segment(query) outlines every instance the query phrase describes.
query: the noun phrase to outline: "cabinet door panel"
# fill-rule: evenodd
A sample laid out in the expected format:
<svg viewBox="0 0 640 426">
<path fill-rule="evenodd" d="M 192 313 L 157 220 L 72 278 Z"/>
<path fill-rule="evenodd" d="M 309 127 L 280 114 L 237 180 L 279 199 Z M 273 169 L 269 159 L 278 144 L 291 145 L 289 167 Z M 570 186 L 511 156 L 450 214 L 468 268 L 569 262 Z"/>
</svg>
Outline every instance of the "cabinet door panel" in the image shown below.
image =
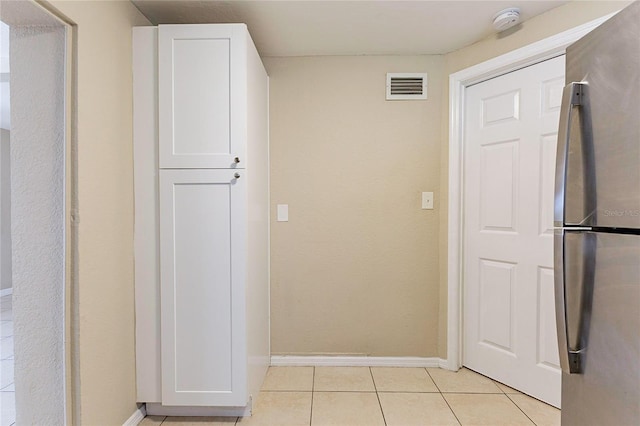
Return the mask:
<svg viewBox="0 0 640 426">
<path fill-rule="evenodd" d="M 244 255 L 245 227 L 243 219 L 245 209 L 243 176 L 235 178 L 232 170 L 160 170 L 161 297 L 162 309 L 161 331 L 162 347 L 162 405 L 246 405 L 246 370 L 244 332 Z"/>
<path fill-rule="evenodd" d="M 219 168 L 244 167 L 244 136 L 238 121 L 243 120 L 243 96 L 246 79 L 242 70 L 246 48 L 241 42 L 244 36 L 243 27 L 238 25 L 160 25 L 159 30 L 159 118 L 160 168 Z M 241 158 L 241 163 L 234 163 L 234 157 Z"/>
<path fill-rule="evenodd" d="M 229 69 L 230 39 L 192 40 L 173 39 L 173 102 L 175 106 L 173 113 L 173 155 L 208 155 L 218 153 L 230 153 L 230 121 L 230 95 L 229 91 L 230 77 Z"/>
</svg>

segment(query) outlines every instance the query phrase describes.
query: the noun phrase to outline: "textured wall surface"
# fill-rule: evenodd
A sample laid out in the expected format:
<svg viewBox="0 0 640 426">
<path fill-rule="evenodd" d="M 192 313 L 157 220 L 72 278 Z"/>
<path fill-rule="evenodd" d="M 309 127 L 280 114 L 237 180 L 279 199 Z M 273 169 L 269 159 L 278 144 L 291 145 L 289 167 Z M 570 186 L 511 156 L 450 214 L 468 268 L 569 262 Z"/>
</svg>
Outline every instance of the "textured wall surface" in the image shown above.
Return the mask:
<svg viewBox="0 0 640 426">
<path fill-rule="evenodd" d="M 11 187 L 10 183 L 11 179 L 10 174 L 10 131 L 5 129 L 0 129 L 0 236 L 0 289 L 4 290 L 12 287 L 11 236 Z"/>
<path fill-rule="evenodd" d="M 63 27 L 16 26 L 11 28 L 11 88 L 12 92 L 11 187 L 12 210 L 11 227 L 13 251 L 13 298 L 15 359 L 16 419 L 18 424 L 59 425 L 64 424 L 64 358 L 63 349 L 64 287 L 64 58 L 65 39 Z"/>
<path fill-rule="evenodd" d="M 78 253 L 77 276 L 77 351 L 75 355 L 80 374 L 75 385 L 76 402 L 75 421 L 83 425 L 121 425 L 136 409 L 135 382 L 133 243 L 133 219 L 132 68 L 132 26 L 150 24 L 129 1 L 51 1 L 52 6 L 77 25 L 77 192 L 78 214 L 77 247 Z"/>
<path fill-rule="evenodd" d="M 442 56 L 351 56 L 341 57 L 264 58 L 270 78 L 271 230 L 271 303 L 272 353 L 277 354 L 363 354 L 377 356 L 433 356 L 437 355 L 438 301 L 438 244 L 439 174 L 442 72 Z M 425 101 L 385 101 L 386 72 L 428 72 L 429 99 Z M 421 191 L 435 191 L 435 210 L 420 210 Z M 289 204 L 289 222 L 276 222 L 275 204 Z"/>
</svg>

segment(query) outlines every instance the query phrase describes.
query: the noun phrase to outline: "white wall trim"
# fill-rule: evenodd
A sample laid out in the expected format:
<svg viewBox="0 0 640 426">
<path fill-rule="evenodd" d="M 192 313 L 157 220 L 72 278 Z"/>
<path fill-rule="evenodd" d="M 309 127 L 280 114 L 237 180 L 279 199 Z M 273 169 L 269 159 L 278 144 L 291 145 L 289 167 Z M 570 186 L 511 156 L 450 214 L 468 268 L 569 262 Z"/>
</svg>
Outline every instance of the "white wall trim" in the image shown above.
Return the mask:
<svg viewBox="0 0 640 426">
<path fill-rule="evenodd" d="M 450 75 L 449 82 L 449 177 L 448 228 L 448 306 L 447 333 L 447 359 L 444 367 L 455 372 L 462 366 L 462 343 L 463 331 L 462 316 L 463 278 L 462 274 L 463 256 L 463 189 L 462 185 L 464 173 L 463 168 L 463 144 L 464 104 L 466 87 L 563 54 L 568 46 L 616 14 L 612 13 L 603 17 L 489 60 Z"/>
<path fill-rule="evenodd" d="M 440 358 L 418 357 L 379 357 L 357 356 L 283 356 L 271 356 L 271 366 L 330 366 L 335 367 L 354 366 L 377 367 L 440 367 L 446 364 L 446 360 Z"/>
<path fill-rule="evenodd" d="M 147 413 L 146 412 L 146 408 L 144 404 L 143 404 L 135 410 L 133 414 L 123 423 L 123 426 L 137 426 L 145 417 Z"/>
<path fill-rule="evenodd" d="M 164 406 L 160 403 L 146 403 L 147 415 L 170 416 L 208 416 L 221 417 L 245 417 L 251 415 L 251 400 L 246 407 L 223 407 L 195 406 Z"/>
<path fill-rule="evenodd" d="M 13 287 L 1 290 L 0 291 L 0 297 L 5 297 L 3 296 L 11 295 L 12 293 Z"/>
</svg>

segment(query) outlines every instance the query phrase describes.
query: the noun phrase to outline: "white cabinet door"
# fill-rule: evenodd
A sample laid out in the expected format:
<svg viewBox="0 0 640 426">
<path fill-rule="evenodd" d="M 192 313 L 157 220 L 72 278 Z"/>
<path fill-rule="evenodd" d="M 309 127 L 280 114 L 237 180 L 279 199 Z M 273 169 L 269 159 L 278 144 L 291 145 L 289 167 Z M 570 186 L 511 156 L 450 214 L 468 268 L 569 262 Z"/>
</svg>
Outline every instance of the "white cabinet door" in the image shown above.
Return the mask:
<svg viewBox="0 0 640 426">
<path fill-rule="evenodd" d="M 160 170 L 160 199 L 161 319 L 162 405 L 182 405 L 243 406 L 247 404 L 245 292 L 246 190 L 246 172 L 241 170 Z"/>
<path fill-rule="evenodd" d="M 243 168 L 245 163 L 246 117 L 246 82 L 247 30 L 244 24 L 217 24 L 213 25 L 160 25 L 158 46 L 159 96 L 159 168 Z"/>
<path fill-rule="evenodd" d="M 555 322 L 553 272 L 553 185 L 557 134 L 561 96 L 564 83 L 564 57 L 558 57 L 475 85 L 467 89 L 465 121 L 464 302 L 464 332 L 463 363 L 470 368 L 553 405 L 560 406 L 560 373 Z"/>
</svg>

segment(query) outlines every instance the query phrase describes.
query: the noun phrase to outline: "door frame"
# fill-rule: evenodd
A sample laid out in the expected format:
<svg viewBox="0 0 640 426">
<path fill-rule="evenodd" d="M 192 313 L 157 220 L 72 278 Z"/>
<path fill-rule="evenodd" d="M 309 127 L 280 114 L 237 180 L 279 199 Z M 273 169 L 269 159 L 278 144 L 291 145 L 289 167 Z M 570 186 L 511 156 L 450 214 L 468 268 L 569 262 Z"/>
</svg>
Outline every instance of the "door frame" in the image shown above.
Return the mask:
<svg viewBox="0 0 640 426">
<path fill-rule="evenodd" d="M 62 281 L 59 288 L 62 298 L 62 317 L 55 319 L 62 321 L 62 363 L 55 366 L 61 368 L 63 376 L 62 380 L 64 407 L 62 407 L 65 424 L 76 424 L 79 418 L 79 366 L 77 297 L 78 286 L 77 279 L 77 231 L 78 227 L 77 212 L 77 131 L 77 101 L 76 97 L 77 85 L 77 25 L 58 10 L 48 0 L 30 0 L 15 5 L 15 10 L 19 10 L 22 14 L 20 26 L 34 25 L 39 26 L 50 26 L 52 20 L 64 33 L 64 55 L 62 77 L 64 86 L 61 94 L 64 98 L 64 115 L 61 127 L 64 129 L 63 142 L 63 179 L 62 188 L 63 238 Z M 47 347 L 35 345 L 32 349 L 34 356 L 41 358 L 49 355 Z M 58 392 L 59 388 L 54 388 L 50 392 Z M 42 16 L 47 16 L 46 21 L 42 22 Z M 19 405 L 16 400 L 16 412 Z M 50 305 L 48 298 L 45 304 Z"/>
<path fill-rule="evenodd" d="M 447 352 L 446 369 L 456 371 L 462 367 L 463 327 L 462 311 L 463 295 L 463 266 L 464 254 L 463 245 L 464 231 L 463 226 L 464 208 L 463 167 L 464 145 L 464 113 L 467 87 L 564 54 L 568 46 L 613 16 L 615 12 L 587 23 L 473 66 L 451 74 L 449 78 L 449 152 L 448 193 L 448 271 L 447 285 L 448 289 L 447 316 Z"/>
</svg>

